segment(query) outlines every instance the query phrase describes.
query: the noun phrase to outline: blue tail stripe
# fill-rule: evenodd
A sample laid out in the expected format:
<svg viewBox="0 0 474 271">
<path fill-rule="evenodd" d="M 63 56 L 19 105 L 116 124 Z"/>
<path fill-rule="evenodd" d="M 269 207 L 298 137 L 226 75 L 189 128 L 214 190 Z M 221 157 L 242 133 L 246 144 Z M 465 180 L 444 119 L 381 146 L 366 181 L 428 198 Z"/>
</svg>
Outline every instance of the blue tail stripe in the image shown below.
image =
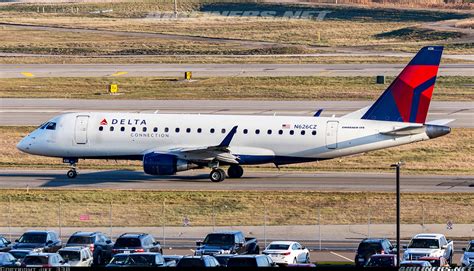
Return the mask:
<svg viewBox="0 0 474 271">
<path fill-rule="evenodd" d="M 386 120 L 388 120 L 386 116 L 382 117 L 380 116 L 385 115 L 389 115 L 391 121 L 401 121 L 401 115 L 395 103 L 392 93 L 390 91 L 395 81 L 394 81 L 369 109 L 362 117 L 362 119 Z M 390 101 L 390 105 L 385 104 Z"/>
<path fill-rule="evenodd" d="M 414 89 L 412 102 L 411 106 L 410 117 L 410 122 L 416 122 L 416 119 L 418 111 L 419 104 L 421 96 L 422 93 L 435 84 L 436 79 L 436 75 L 430 79 L 426 81 Z"/>
<path fill-rule="evenodd" d="M 439 65 L 440 62 L 443 49 L 443 46 L 429 46 L 421 49 L 417 54 L 410 62 L 408 65 Z"/>
</svg>

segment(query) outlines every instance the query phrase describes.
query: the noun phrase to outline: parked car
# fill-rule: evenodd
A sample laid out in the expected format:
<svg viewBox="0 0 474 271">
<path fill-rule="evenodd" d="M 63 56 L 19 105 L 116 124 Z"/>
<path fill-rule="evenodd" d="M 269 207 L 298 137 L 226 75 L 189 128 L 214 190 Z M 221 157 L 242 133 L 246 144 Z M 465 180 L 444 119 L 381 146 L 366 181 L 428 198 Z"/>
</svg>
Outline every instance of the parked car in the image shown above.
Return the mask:
<svg viewBox="0 0 474 271">
<path fill-rule="evenodd" d="M 308 249 L 304 247 L 300 244 L 296 242 L 286 241 L 276 241 L 270 243 L 262 253 L 269 256 L 275 263 L 280 264 L 287 264 L 306 263 L 310 263 L 310 253 Z"/>
<path fill-rule="evenodd" d="M 11 242 L 7 240 L 7 239 L 2 236 L 0 236 L 0 252 L 6 252 L 10 251 L 12 246 Z"/>
<path fill-rule="evenodd" d="M 450 266 L 447 260 L 443 257 L 422 257 L 418 259 L 422 261 L 426 261 L 428 262 L 434 267 L 450 267 Z"/>
<path fill-rule="evenodd" d="M 180 255 L 162 255 L 164 259 L 165 263 L 167 267 L 175 267 L 180 260 L 180 259 L 184 257 Z"/>
<path fill-rule="evenodd" d="M 7 252 L 0 252 L 0 267 L 18 267 L 19 265 L 19 263 L 16 258 L 9 253 Z"/>
<path fill-rule="evenodd" d="M 426 234 L 419 234 L 414 236 L 410 242 L 408 246 L 405 246 L 406 250 L 403 256 L 403 260 L 417 260 L 422 257 L 445 257 L 451 265 L 454 251 L 453 241 L 449 240 L 442 234 L 432 234 L 428 233 Z"/>
<path fill-rule="evenodd" d="M 228 264 L 227 262 L 227 267 L 233 268 L 234 267 L 239 268 L 243 267 L 244 268 L 265 267 L 275 267 L 276 265 L 268 255 L 238 255 L 229 259 Z"/>
<path fill-rule="evenodd" d="M 220 266 L 225 267 L 227 266 L 227 263 L 229 259 L 238 254 L 217 254 L 212 256 L 219 262 Z"/>
<path fill-rule="evenodd" d="M 363 239 L 359 245 L 355 257 L 355 265 L 358 267 L 365 266 L 372 255 L 377 254 L 393 254 L 396 249 L 390 242 L 388 239 L 380 238 L 376 238 L 378 239 L 372 238 L 374 239 Z"/>
<path fill-rule="evenodd" d="M 202 255 L 204 256 L 185 256 L 179 260 L 179 261 L 176 267 L 179 268 L 198 268 L 219 267 L 220 265 L 218 261 L 212 256 L 206 255 Z"/>
<path fill-rule="evenodd" d="M 8 252 L 17 259 L 17 261 L 21 262 L 24 258 L 32 252 L 31 250 L 23 249 L 13 249 Z"/>
<path fill-rule="evenodd" d="M 125 253 L 150 252 L 158 252 L 162 254 L 162 249 L 159 242 L 155 241 L 152 235 L 145 233 L 125 233 L 120 236 L 116 241 L 113 247 L 112 254 Z"/>
<path fill-rule="evenodd" d="M 67 242 L 65 247 L 69 247 L 84 246 L 89 248 L 92 253 L 93 257 L 93 265 L 104 265 L 111 261 L 112 255 L 112 250 L 114 245 L 110 238 L 109 238 L 104 234 L 100 232 L 83 232 L 79 231 L 71 235 Z"/>
<path fill-rule="evenodd" d="M 222 231 L 208 234 L 204 240 L 204 241 L 196 241 L 197 248 L 195 252 L 196 256 L 203 255 L 228 254 L 260 254 L 260 249 L 256 238 L 246 238 L 241 231 Z"/>
<path fill-rule="evenodd" d="M 66 247 L 59 250 L 58 253 L 62 258 L 68 262 L 70 266 L 75 267 L 88 267 L 92 266 L 93 260 L 93 258 L 92 253 L 88 247 Z"/>
<path fill-rule="evenodd" d="M 375 267 L 379 268 L 386 267 L 396 267 L 397 265 L 397 255 L 387 254 L 375 254 L 370 257 L 370 258 L 365 266 L 366 267 Z"/>
<path fill-rule="evenodd" d="M 12 249 L 29 249 L 37 253 L 42 253 L 40 252 L 49 253 L 54 253 L 58 251 L 62 247 L 62 243 L 58 236 L 56 232 L 52 231 L 26 231 L 19 239 L 15 240 L 15 244 L 12 247 Z"/>
<path fill-rule="evenodd" d="M 465 267 L 470 265 L 470 264 L 474 263 L 474 240 L 471 240 L 467 247 L 468 248 L 463 248 L 464 253 L 461 259 L 461 266 Z"/>
<path fill-rule="evenodd" d="M 314 268 L 318 266 L 314 263 L 300 263 L 298 264 L 290 264 L 286 265 L 286 267 L 293 268 L 293 267 L 300 268 Z"/>
<path fill-rule="evenodd" d="M 415 260 L 411 260 L 413 261 L 403 261 L 400 263 L 400 267 L 431 267 L 431 264 L 429 262 L 425 261 Z"/>
<path fill-rule="evenodd" d="M 124 267 L 128 268 L 135 267 L 133 268 L 144 267 L 163 267 L 167 266 L 165 261 L 161 253 L 153 252 L 140 252 L 138 253 L 122 253 L 114 255 L 110 263 L 106 265 L 106 268 L 115 268 Z"/>
<path fill-rule="evenodd" d="M 59 267 L 69 267 L 69 264 L 57 253 L 33 253 L 31 254 L 26 256 L 22 262 L 20 267 L 42 267 L 46 268 Z"/>
</svg>

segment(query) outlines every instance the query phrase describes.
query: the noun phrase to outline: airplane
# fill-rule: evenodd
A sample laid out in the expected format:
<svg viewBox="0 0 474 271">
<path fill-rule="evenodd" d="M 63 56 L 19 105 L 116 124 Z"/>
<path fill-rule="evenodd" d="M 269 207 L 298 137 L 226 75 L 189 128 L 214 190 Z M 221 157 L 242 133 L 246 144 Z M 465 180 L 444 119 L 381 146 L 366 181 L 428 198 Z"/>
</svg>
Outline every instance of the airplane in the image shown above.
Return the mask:
<svg viewBox="0 0 474 271">
<path fill-rule="evenodd" d="M 454 120 L 438 120 L 425 123 L 443 49 L 442 45 L 423 47 L 376 101 L 372 105 L 340 117 L 322 117 L 319 113 L 314 116 L 279 116 L 183 114 L 93 112 L 67 113 L 54 117 L 22 139 L 16 147 L 20 150 L 30 154 L 60 158 L 71 166 L 66 176 L 73 179 L 78 175 L 76 170 L 79 159 L 125 159 L 142 161 L 144 172 L 151 175 L 173 175 L 180 171 L 206 167 L 210 168 L 209 179 L 213 182 L 222 182 L 226 177 L 226 172 L 220 167 L 224 165 L 229 166 L 227 174 L 229 178 L 240 178 L 244 172 L 242 166 L 272 163 L 276 166 L 289 164 L 324 160 L 367 152 L 435 138 L 449 134 L 451 130 L 446 124 Z"/>
</svg>

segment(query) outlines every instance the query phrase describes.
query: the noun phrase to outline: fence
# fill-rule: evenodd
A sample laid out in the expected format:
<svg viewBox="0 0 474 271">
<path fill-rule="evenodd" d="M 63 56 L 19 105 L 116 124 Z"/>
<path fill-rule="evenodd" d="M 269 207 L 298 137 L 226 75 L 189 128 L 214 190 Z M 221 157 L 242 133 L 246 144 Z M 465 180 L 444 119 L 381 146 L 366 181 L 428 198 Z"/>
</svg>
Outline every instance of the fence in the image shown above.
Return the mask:
<svg viewBox="0 0 474 271">
<path fill-rule="evenodd" d="M 165 244 L 167 240 L 186 239 L 193 240 L 204 237 L 207 232 L 222 229 L 241 229 L 249 235 L 258 236 L 266 244 L 267 240 L 280 239 L 312 240 L 321 246 L 321 240 L 344 240 L 352 238 L 393 236 L 395 220 L 394 198 L 387 197 L 373 205 L 372 201 L 354 203 L 350 201 L 344 204 L 345 198 L 337 198 L 323 203 L 307 202 L 285 202 L 284 198 L 271 205 L 244 206 L 237 202 L 233 205 L 190 203 L 183 206 L 164 201 L 151 204 L 125 203 L 87 203 L 38 201 L 33 204 L 29 202 L 8 202 L 0 205 L 0 233 L 12 236 L 16 236 L 27 229 L 47 228 L 57 230 L 61 236 L 65 237 L 77 230 L 100 230 L 113 236 L 129 231 L 148 231 Z M 402 224 L 416 225 L 414 231 L 424 231 L 426 225 L 439 224 L 442 228 L 448 221 L 472 224 L 473 211 L 466 213 L 454 213 L 450 206 L 441 204 L 412 204 L 406 201 L 402 206 Z M 472 235 L 472 231 L 466 232 L 466 236 Z"/>
</svg>

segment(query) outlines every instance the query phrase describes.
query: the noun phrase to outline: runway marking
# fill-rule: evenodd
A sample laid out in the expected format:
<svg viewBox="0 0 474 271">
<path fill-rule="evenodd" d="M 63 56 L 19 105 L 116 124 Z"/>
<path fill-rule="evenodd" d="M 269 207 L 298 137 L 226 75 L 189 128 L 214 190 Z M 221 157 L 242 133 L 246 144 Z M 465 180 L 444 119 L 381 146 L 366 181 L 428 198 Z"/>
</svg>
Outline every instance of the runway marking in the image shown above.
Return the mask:
<svg viewBox="0 0 474 271">
<path fill-rule="evenodd" d="M 351 262 L 353 262 L 355 261 L 351 259 L 339 254 L 332 251 L 330 251 L 330 253 L 341 258 Z"/>
<path fill-rule="evenodd" d="M 34 74 L 33 74 L 29 72 L 21 72 L 22 75 L 26 77 L 34 77 Z"/>
<path fill-rule="evenodd" d="M 128 74 L 128 72 L 120 71 L 122 72 L 117 72 L 110 75 L 113 76 L 115 77 L 123 75 Z"/>
</svg>

